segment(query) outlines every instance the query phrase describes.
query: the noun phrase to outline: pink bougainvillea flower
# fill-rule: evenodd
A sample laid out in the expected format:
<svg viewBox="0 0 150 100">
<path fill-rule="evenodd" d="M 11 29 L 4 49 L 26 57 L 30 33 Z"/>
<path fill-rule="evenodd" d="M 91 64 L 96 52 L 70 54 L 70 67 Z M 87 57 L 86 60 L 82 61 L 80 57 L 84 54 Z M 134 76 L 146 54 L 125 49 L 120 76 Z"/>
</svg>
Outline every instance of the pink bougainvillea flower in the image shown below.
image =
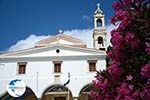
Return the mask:
<svg viewBox="0 0 150 100">
<path fill-rule="evenodd" d="M 150 78 L 150 64 L 149 63 L 147 64 L 143 67 L 142 67 L 141 71 L 141 75 L 145 78 Z"/>
<path fill-rule="evenodd" d="M 125 36 L 125 41 L 132 47 L 130 48 L 137 49 L 139 46 L 140 40 L 139 39 L 135 37 L 134 33 L 130 32 L 127 32 Z"/>
<path fill-rule="evenodd" d="M 109 72 L 113 79 L 114 80 L 116 80 L 121 77 L 119 76 L 121 75 L 123 71 L 121 67 L 118 66 L 120 65 L 113 63 L 115 64 L 113 64 L 108 68 L 108 72 Z"/>
<path fill-rule="evenodd" d="M 123 96 L 128 96 L 131 92 L 131 91 L 128 87 L 127 83 L 122 83 L 121 86 L 117 87 L 117 90 L 118 94 L 122 95 Z"/>
<path fill-rule="evenodd" d="M 145 51 L 150 55 L 150 42 L 147 42 L 145 43 L 146 47 Z"/>
<path fill-rule="evenodd" d="M 113 7 L 115 11 L 117 11 L 122 8 L 122 4 L 119 2 L 113 2 L 112 7 Z"/>
<path fill-rule="evenodd" d="M 133 77 L 131 76 L 133 75 L 128 75 L 127 78 L 127 80 L 131 81 Z"/>
</svg>

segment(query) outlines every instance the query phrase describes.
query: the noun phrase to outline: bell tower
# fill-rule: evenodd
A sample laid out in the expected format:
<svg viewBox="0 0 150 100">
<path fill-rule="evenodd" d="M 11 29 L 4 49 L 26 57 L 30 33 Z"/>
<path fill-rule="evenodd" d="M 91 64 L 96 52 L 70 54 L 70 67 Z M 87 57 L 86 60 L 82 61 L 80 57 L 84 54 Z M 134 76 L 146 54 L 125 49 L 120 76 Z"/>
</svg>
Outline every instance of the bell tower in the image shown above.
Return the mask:
<svg viewBox="0 0 150 100">
<path fill-rule="evenodd" d="M 102 10 L 100 8 L 100 4 L 97 4 L 97 8 L 95 12 L 94 13 L 94 23 L 93 38 L 93 46 L 95 49 L 104 50 L 105 52 L 106 48 L 106 34 L 105 21 L 104 14 Z"/>
</svg>

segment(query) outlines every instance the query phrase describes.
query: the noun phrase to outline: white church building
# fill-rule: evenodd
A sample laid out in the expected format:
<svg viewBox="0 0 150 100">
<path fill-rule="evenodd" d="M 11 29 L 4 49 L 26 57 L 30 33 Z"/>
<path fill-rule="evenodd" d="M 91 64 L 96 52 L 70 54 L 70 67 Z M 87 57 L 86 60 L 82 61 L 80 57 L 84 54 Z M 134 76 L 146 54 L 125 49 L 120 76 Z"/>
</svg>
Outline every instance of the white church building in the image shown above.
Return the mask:
<svg viewBox="0 0 150 100">
<path fill-rule="evenodd" d="M 36 99 L 43 100 L 91 100 L 89 94 L 92 87 L 92 80 L 94 80 L 96 75 L 96 71 L 102 70 L 106 69 L 106 32 L 104 15 L 98 4 L 96 11 L 94 13 L 94 27 L 92 35 L 93 41 L 93 48 L 88 48 L 86 42 L 71 36 L 63 34 L 63 32 L 61 32 L 55 36 L 51 36 L 45 39 L 41 40 L 36 43 L 34 48 L 22 50 L 0 54 L 0 100 L 38 100 Z M 26 85 L 26 90 L 24 94 L 20 97 L 12 97 L 8 92 L 6 88 L 8 83 L 11 79 L 20 79 L 24 81 Z"/>
</svg>

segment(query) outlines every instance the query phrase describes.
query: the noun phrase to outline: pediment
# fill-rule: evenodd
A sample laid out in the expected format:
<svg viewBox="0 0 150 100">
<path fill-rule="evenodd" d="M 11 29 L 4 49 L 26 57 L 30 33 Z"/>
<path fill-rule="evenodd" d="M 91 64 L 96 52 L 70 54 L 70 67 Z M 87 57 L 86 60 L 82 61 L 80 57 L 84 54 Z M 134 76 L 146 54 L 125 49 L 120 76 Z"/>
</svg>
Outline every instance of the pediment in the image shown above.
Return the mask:
<svg viewBox="0 0 150 100">
<path fill-rule="evenodd" d="M 71 46 L 59 44 L 54 44 L 50 46 L 36 48 L 30 49 L 19 51 L 14 52 L 10 53 L 8 53 L 0 55 L 2 58 L 9 57 L 50 57 L 65 56 L 78 56 L 93 55 L 105 55 L 105 52 L 104 51 L 94 50 L 96 49 L 83 48 Z"/>
<path fill-rule="evenodd" d="M 62 44 L 73 46 L 86 48 L 87 46 L 85 42 L 77 38 L 64 34 L 59 34 L 55 36 L 51 36 L 45 39 L 38 41 L 35 45 L 35 47 L 41 47 L 50 45 L 55 44 L 59 44 L 57 43 Z"/>
</svg>

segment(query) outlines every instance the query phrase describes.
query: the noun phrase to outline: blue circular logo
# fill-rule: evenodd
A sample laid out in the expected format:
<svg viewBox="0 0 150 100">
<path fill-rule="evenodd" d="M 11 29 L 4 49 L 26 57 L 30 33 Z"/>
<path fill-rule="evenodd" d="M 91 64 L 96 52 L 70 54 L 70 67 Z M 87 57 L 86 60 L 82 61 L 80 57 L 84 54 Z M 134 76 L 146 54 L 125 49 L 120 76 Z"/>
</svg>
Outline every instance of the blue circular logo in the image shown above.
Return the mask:
<svg viewBox="0 0 150 100">
<path fill-rule="evenodd" d="M 11 80 L 9 83 L 8 81 L 7 87 L 7 91 L 11 96 L 15 97 L 19 97 L 23 95 L 25 93 L 26 89 L 26 85 L 24 81 L 20 79 L 15 79 Z"/>
</svg>

